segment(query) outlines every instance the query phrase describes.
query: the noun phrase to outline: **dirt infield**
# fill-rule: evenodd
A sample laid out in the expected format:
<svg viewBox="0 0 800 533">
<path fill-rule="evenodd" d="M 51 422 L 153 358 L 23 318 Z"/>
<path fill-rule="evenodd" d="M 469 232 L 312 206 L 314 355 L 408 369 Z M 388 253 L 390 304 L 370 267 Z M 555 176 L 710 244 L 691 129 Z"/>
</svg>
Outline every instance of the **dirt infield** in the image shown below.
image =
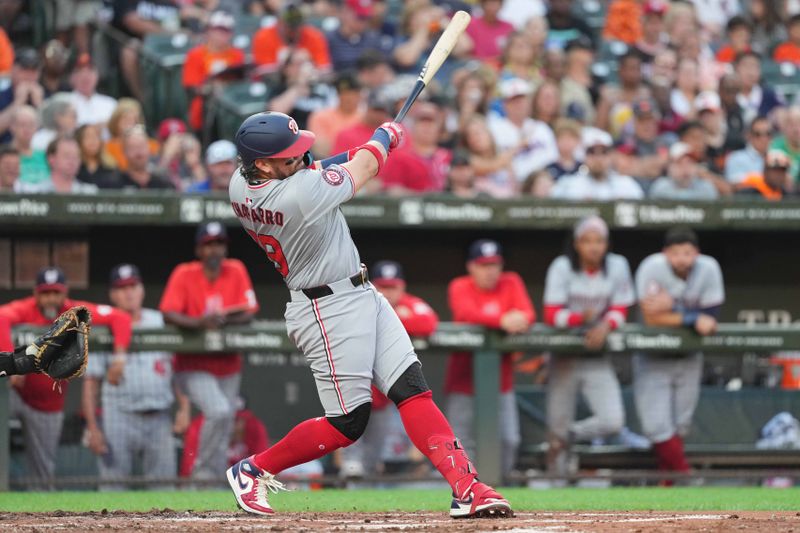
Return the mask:
<svg viewBox="0 0 800 533">
<path fill-rule="evenodd" d="M 452 520 L 443 513 L 292 513 L 263 518 L 252 517 L 241 513 L 198 513 L 155 510 L 149 513 L 101 512 L 76 514 L 63 512 L 37 514 L 33 513 L 0 514 L 0 532 L 87 531 L 190 531 L 195 532 L 218 531 L 291 531 L 296 532 L 333 531 L 423 531 L 438 532 L 461 531 L 478 532 L 511 531 L 515 533 L 536 532 L 611 532 L 628 531 L 638 533 L 674 531 L 710 531 L 714 532 L 741 531 L 769 531 L 773 533 L 800 533 L 800 512 L 701 512 L 685 513 L 641 512 L 611 513 L 597 512 L 519 513 L 512 519 Z"/>
</svg>

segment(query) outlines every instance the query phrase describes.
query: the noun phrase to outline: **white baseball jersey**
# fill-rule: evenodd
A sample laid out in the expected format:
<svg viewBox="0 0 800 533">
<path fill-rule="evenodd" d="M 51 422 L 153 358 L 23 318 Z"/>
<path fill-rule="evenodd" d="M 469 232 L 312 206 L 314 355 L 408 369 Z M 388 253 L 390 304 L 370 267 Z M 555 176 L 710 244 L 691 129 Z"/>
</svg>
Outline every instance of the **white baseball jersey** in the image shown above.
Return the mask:
<svg viewBox="0 0 800 533">
<path fill-rule="evenodd" d="M 284 279 L 289 289 L 297 290 L 310 288 L 344 279 L 357 273 L 361 267 L 359 254 L 339 205 L 352 198 L 355 192 L 355 184 L 349 172 L 339 165 L 332 165 L 323 170 L 304 169 L 283 180 L 270 180 L 257 185 L 250 185 L 237 169 L 230 182 L 229 193 L 233 209 L 245 229 L 266 253 Z"/>
<path fill-rule="evenodd" d="M 611 307 L 632 306 L 635 300 L 631 273 L 627 258 L 610 252 L 606 258 L 605 269 L 594 273 L 589 273 L 583 270 L 575 271 L 568 257 L 564 255 L 558 257 L 551 263 L 546 276 L 543 305 L 563 305 L 566 311 L 580 313 L 592 309 L 599 317 Z"/>
<path fill-rule="evenodd" d="M 676 312 L 695 311 L 718 306 L 724 303 L 725 295 L 723 278 L 719 264 L 714 258 L 706 255 L 699 255 L 688 277 L 684 280 L 676 275 L 663 253 L 657 253 L 649 256 L 642 262 L 636 273 L 636 289 L 640 299 L 662 289 L 667 291 L 674 299 Z"/>
</svg>

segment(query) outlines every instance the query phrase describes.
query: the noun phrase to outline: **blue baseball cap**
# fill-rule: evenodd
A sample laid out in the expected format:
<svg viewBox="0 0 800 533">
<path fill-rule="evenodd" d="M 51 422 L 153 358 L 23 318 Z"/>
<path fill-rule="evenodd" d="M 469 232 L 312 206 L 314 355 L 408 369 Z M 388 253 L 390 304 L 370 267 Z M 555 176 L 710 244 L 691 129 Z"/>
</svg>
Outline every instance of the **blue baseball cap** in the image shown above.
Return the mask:
<svg viewBox="0 0 800 533">
<path fill-rule="evenodd" d="M 369 274 L 370 280 L 374 284 L 378 286 L 382 286 L 399 285 L 404 283 L 404 273 L 401 265 L 395 261 L 383 260 L 375 263 L 370 270 Z"/>
<path fill-rule="evenodd" d="M 503 250 L 499 243 L 490 239 L 481 239 L 472 243 L 469 248 L 467 256 L 467 260 L 471 262 L 475 262 L 484 264 L 489 263 L 499 263 L 503 262 Z"/>
<path fill-rule="evenodd" d="M 66 292 L 67 290 L 66 276 L 63 271 L 57 267 L 45 267 L 38 272 L 36 279 L 35 292 L 42 292 L 51 291 Z"/>
<path fill-rule="evenodd" d="M 196 244 L 203 244 L 215 241 L 220 241 L 227 242 L 228 240 L 227 232 L 225 227 L 220 221 L 209 221 L 198 226 L 196 234 Z"/>
</svg>

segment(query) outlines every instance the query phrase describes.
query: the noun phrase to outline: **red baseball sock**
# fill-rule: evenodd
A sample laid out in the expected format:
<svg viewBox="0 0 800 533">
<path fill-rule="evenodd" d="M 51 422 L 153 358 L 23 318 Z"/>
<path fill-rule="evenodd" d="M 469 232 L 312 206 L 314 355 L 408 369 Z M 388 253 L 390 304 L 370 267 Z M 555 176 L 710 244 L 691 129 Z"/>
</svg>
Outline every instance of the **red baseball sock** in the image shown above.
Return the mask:
<svg viewBox="0 0 800 533">
<path fill-rule="evenodd" d="M 405 430 L 413 444 L 427 457 L 448 482 L 451 486 L 456 497 L 463 499 L 464 495 L 477 477 L 477 473 L 471 463 L 465 451 L 461 448 L 447 420 L 433 401 L 431 391 L 427 391 L 402 401 L 398 407 Z"/>
<path fill-rule="evenodd" d="M 658 459 L 658 465 L 660 470 L 668 470 L 682 472 L 688 472 L 690 468 L 685 456 L 683 442 L 682 438 L 676 434 L 666 441 L 654 443 L 653 447 Z"/>
<path fill-rule="evenodd" d="M 326 418 L 320 417 L 307 420 L 297 425 L 281 440 L 263 452 L 256 455 L 253 462 L 260 468 L 272 474 L 277 474 L 285 469 L 317 459 L 339 448 L 348 446 L 354 442 L 348 439 L 328 422 Z"/>
</svg>

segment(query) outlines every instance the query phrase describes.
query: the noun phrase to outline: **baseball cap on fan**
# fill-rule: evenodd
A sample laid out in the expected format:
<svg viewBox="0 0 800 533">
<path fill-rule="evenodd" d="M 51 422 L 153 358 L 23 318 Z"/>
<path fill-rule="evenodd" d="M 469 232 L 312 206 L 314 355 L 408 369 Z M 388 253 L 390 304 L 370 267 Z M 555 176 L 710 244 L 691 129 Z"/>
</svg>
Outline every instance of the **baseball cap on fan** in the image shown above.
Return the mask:
<svg viewBox="0 0 800 533">
<path fill-rule="evenodd" d="M 236 161 L 238 155 L 236 147 L 232 142 L 223 139 L 211 143 L 206 150 L 206 164 L 211 165 L 227 161 Z"/>
<path fill-rule="evenodd" d="M 124 263 L 113 267 L 110 274 L 110 286 L 113 288 L 118 288 L 131 285 L 135 285 L 141 283 L 141 277 L 138 269 L 135 265 Z"/>
<path fill-rule="evenodd" d="M 498 242 L 488 239 L 481 239 L 472 243 L 469 248 L 467 256 L 467 261 L 482 264 L 495 263 L 499 263 L 503 262 L 503 253 L 502 248 Z"/>
<path fill-rule="evenodd" d="M 404 284 L 404 273 L 401 265 L 395 261 L 383 260 L 375 263 L 370 270 L 369 274 L 370 280 L 375 286 L 396 286 Z"/>
<path fill-rule="evenodd" d="M 373 16 L 374 12 L 374 4 L 373 0 L 346 0 L 346 5 L 355 13 L 357 17 L 362 18 L 369 18 Z"/>
<path fill-rule="evenodd" d="M 198 228 L 196 234 L 196 244 L 205 244 L 211 242 L 218 241 L 227 242 L 228 240 L 227 232 L 225 227 L 220 221 L 212 221 L 201 224 Z"/>
<path fill-rule="evenodd" d="M 501 82 L 499 85 L 499 93 L 502 99 L 509 99 L 521 96 L 526 96 L 532 94 L 533 88 L 529 82 L 520 78 L 511 78 Z"/>
<path fill-rule="evenodd" d="M 38 272 L 36 279 L 35 292 L 44 292 L 48 291 L 67 292 L 67 284 L 64 272 L 59 267 L 45 267 Z"/>
<path fill-rule="evenodd" d="M 644 15 L 649 15 L 653 14 L 658 15 L 664 15 L 668 9 L 668 5 L 667 0 L 649 0 L 644 4 L 643 11 Z"/>
<path fill-rule="evenodd" d="M 235 28 L 235 19 L 231 14 L 225 11 L 219 10 L 211 13 L 208 19 L 207 26 L 208 29 L 219 29 L 231 31 Z"/>
</svg>

